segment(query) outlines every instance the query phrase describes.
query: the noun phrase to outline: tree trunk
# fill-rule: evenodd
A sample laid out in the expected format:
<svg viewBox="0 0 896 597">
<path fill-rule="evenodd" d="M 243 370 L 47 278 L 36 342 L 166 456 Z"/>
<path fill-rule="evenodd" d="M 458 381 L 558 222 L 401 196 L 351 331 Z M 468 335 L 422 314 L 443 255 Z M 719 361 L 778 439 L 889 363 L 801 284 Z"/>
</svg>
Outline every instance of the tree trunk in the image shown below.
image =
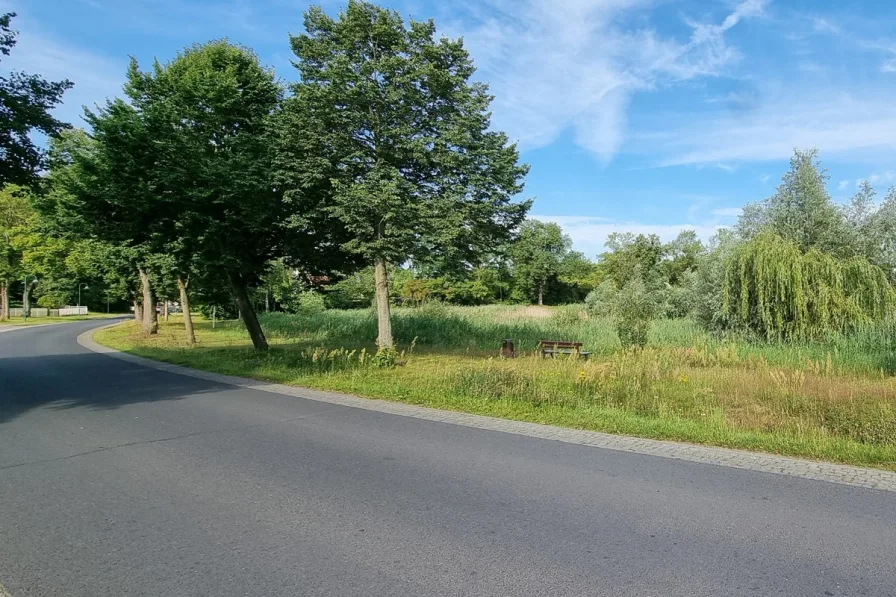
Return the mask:
<svg viewBox="0 0 896 597">
<path fill-rule="evenodd" d="M 383 258 L 375 258 L 375 265 L 376 306 L 377 310 L 378 328 L 377 346 L 381 349 L 392 348 L 394 344 L 392 332 L 389 296 L 387 264 Z"/>
<path fill-rule="evenodd" d="M 538 304 L 539 306 L 543 305 L 543 301 L 544 285 L 540 283 L 538 291 Z"/>
<path fill-rule="evenodd" d="M 183 313 L 185 330 L 188 345 L 192 347 L 195 343 L 195 336 L 187 291 L 187 284 L 178 276 L 177 283 L 180 294 L 181 309 Z"/>
<path fill-rule="evenodd" d="M 163 303 L 163 311 L 164 319 L 166 323 L 169 321 L 169 314 L 168 301 L 166 298 Z"/>
<path fill-rule="evenodd" d="M 270 293 L 269 289 L 266 288 L 265 293 L 265 310 L 268 314 L 270 311 Z"/>
<path fill-rule="evenodd" d="M 241 318 L 242 319 L 256 350 L 267 350 L 269 347 L 263 331 L 260 325 L 248 295 L 246 286 L 241 276 L 235 273 L 228 274 L 233 294 L 238 304 Z"/>
<path fill-rule="evenodd" d="M 134 317 L 135 321 L 142 323 L 143 317 L 142 304 L 136 298 L 133 300 L 134 312 Z"/>
<path fill-rule="evenodd" d="M 151 283 L 148 275 L 144 269 L 138 268 L 142 288 L 143 302 L 143 332 L 148 335 L 153 335 L 158 333 L 158 321 L 152 289 Z"/>
<path fill-rule="evenodd" d="M 9 318 L 9 310 L 8 287 L 8 282 L 3 282 L 0 286 L 0 321 L 7 321 Z"/>
</svg>

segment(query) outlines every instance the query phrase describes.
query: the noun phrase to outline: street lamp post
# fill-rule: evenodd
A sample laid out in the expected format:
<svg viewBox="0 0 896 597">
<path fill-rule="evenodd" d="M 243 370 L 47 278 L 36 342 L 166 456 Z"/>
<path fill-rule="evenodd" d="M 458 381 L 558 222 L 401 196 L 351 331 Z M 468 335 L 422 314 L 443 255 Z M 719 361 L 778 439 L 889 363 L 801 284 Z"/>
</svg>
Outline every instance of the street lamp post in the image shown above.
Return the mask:
<svg viewBox="0 0 896 597">
<path fill-rule="evenodd" d="M 29 276 L 26 275 L 24 279 L 23 300 L 23 317 L 25 321 L 27 321 L 29 308 L 28 293 L 29 295 L 28 288 L 29 283 L 28 280 Z M 33 278 L 32 283 L 35 284 L 39 281 L 36 275 L 29 277 Z"/>
<path fill-rule="evenodd" d="M 80 309 L 81 296 L 81 292 L 82 288 L 85 289 L 89 289 L 89 286 L 85 283 L 80 283 L 78 289 L 78 302 L 77 307 Z M 78 313 L 80 316 L 80 310 L 79 313 Z"/>
</svg>

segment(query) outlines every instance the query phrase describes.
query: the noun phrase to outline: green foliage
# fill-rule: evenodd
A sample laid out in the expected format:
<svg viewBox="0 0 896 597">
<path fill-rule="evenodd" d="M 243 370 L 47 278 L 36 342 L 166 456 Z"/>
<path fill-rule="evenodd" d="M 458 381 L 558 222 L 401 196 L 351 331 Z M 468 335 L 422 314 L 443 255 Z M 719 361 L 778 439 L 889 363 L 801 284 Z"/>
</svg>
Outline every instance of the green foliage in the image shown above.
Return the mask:
<svg viewBox="0 0 896 597">
<path fill-rule="evenodd" d="M 364 268 L 326 287 L 326 300 L 330 308 L 344 309 L 355 308 L 368 308 L 374 300 L 374 281 L 373 268 Z"/>
<path fill-rule="evenodd" d="M 651 324 L 655 314 L 656 306 L 654 298 L 640 279 L 634 277 L 620 289 L 617 295 L 614 307 L 615 323 L 616 330 L 623 348 L 643 348 L 647 343 Z"/>
<path fill-rule="evenodd" d="M 723 315 L 732 327 L 749 330 L 769 340 L 802 340 L 822 337 L 827 334 L 849 332 L 877 321 L 892 318 L 896 304 L 896 294 L 882 271 L 861 258 L 840 260 L 814 249 L 804 253 L 794 242 L 786 240 L 770 231 L 760 233 L 752 240 L 735 249 L 726 267 L 722 296 Z"/>
<path fill-rule="evenodd" d="M 570 251 L 571 239 L 563 233 L 559 225 L 529 219 L 522 224 L 517 240 L 510 246 L 510 256 L 513 262 L 513 271 L 518 287 L 541 304 L 549 284 L 560 275 L 562 265 Z"/>
<path fill-rule="evenodd" d="M 689 305 L 689 313 L 704 329 L 717 331 L 725 328 L 729 324 L 723 314 L 723 304 L 722 292 L 724 285 L 726 267 L 733 252 L 742 240 L 732 230 L 722 229 L 711 240 L 708 249 L 697 259 L 696 268 L 689 282 L 689 295 L 683 299 Z"/>
<path fill-rule="evenodd" d="M 696 269 L 698 261 L 705 249 L 694 230 L 682 230 L 677 237 L 663 248 L 663 260 L 660 266 L 662 268 L 665 280 L 673 287 L 686 285 L 685 278 Z"/>
<path fill-rule="evenodd" d="M 626 233 L 613 233 L 607 238 L 606 245 L 609 250 L 599 256 L 599 269 L 604 276 L 613 280 L 619 289 L 635 276 L 644 279 L 655 276 L 664 254 L 664 248 L 658 236 L 654 234 L 649 235 Z"/>
<path fill-rule="evenodd" d="M 290 39 L 300 77 L 284 107 L 280 123 L 279 179 L 287 190 L 287 200 L 296 204 L 315 203 L 347 232 L 339 246 L 371 263 L 398 265 L 410 260 L 423 263 L 449 254 L 454 262 L 472 262 L 499 243 L 508 240 L 530 205 L 514 201 L 528 168 L 518 163 L 518 151 L 505 134 L 490 130 L 490 97 L 484 84 L 471 82 L 474 66 L 461 41 L 437 37 L 433 21 L 405 23 L 397 12 L 353 0 L 336 19 L 315 6 L 305 13 L 305 33 Z M 380 316 L 388 320 L 388 310 L 381 304 Z M 390 344 L 390 336 L 380 342 Z"/>
<path fill-rule="evenodd" d="M 299 294 L 297 298 L 297 313 L 305 316 L 314 315 L 323 312 L 326 308 L 325 298 L 319 293 L 312 291 L 306 291 Z"/>
<path fill-rule="evenodd" d="M 372 358 L 372 363 L 375 367 L 382 368 L 392 368 L 397 365 L 399 356 L 397 349 L 393 346 L 388 346 L 386 347 L 380 347 Z"/>
<path fill-rule="evenodd" d="M 585 299 L 586 310 L 590 316 L 599 317 L 604 317 L 612 315 L 616 302 L 618 290 L 614 281 L 610 279 L 606 279 L 587 295 Z"/>
<path fill-rule="evenodd" d="M 767 229 L 793 243 L 804 253 L 812 249 L 839 256 L 848 256 L 854 253 L 854 248 L 849 245 L 851 237 L 842 213 L 833 202 L 826 188 L 829 177 L 818 161 L 818 152 L 814 149 L 804 151 L 796 149 L 790 163 L 790 170 L 784 175 L 775 195 L 761 202 L 746 207 L 738 225 L 741 235 L 749 240 Z"/>
<path fill-rule="evenodd" d="M 21 72 L 13 72 L 0 77 L 0 157 L 0 185 L 13 184 L 34 187 L 38 181 L 38 174 L 46 165 L 46 152 L 34 143 L 32 136 L 36 131 L 48 136 L 55 135 L 68 126 L 55 118 L 50 113 L 53 108 L 61 103 L 64 92 L 73 86 L 70 81 L 50 82 L 37 75 L 32 75 Z M 7 13 L 0 16 L 0 55 L 9 56 L 16 43 L 17 32 L 11 28 L 11 22 L 16 13 Z"/>
</svg>

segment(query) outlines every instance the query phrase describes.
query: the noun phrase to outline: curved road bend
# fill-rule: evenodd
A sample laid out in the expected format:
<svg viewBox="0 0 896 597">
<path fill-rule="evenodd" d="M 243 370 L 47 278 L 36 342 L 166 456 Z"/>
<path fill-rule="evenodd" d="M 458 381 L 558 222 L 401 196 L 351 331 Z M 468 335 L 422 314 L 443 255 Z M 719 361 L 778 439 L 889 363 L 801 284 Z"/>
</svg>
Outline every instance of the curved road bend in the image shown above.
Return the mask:
<svg viewBox="0 0 896 597">
<path fill-rule="evenodd" d="M 13 596 L 385 596 L 462 595 L 579 596 L 896 595 L 896 493 L 574 445 L 420 420 L 232 387 L 143 367 L 87 351 L 76 343 L 77 334 L 102 323 L 85 322 L 0 333 L 0 581 Z"/>
</svg>

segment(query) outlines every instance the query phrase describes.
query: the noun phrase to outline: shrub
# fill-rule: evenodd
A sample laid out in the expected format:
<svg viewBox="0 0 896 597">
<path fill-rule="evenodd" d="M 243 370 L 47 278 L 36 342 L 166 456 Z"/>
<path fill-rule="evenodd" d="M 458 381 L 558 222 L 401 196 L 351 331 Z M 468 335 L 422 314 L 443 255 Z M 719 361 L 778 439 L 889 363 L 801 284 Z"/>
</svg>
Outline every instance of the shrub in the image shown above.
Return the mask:
<svg viewBox="0 0 896 597">
<path fill-rule="evenodd" d="M 586 310 L 589 316 L 602 317 L 611 315 L 615 304 L 618 292 L 615 283 L 610 279 L 605 280 L 587 295 L 585 299 Z"/>
<path fill-rule="evenodd" d="M 615 326 L 621 343 L 624 348 L 643 348 L 647 343 L 651 322 L 654 316 L 656 308 L 655 301 L 641 280 L 637 278 L 633 278 L 618 292 L 613 309 L 616 317 Z"/>
<path fill-rule="evenodd" d="M 380 368 L 390 368 L 395 367 L 398 362 L 399 355 L 394 346 L 379 348 L 372 360 L 373 366 Z"/>
<path fill-rule="evenodd" d="M 320 294 L 312 291 L 307 291 L 299 294 L 296 301 L 297 311 L 299 315 L 308 316 L 319 314 L 326 310 L 326 305 L 324 297 Z"/>
</svg>

